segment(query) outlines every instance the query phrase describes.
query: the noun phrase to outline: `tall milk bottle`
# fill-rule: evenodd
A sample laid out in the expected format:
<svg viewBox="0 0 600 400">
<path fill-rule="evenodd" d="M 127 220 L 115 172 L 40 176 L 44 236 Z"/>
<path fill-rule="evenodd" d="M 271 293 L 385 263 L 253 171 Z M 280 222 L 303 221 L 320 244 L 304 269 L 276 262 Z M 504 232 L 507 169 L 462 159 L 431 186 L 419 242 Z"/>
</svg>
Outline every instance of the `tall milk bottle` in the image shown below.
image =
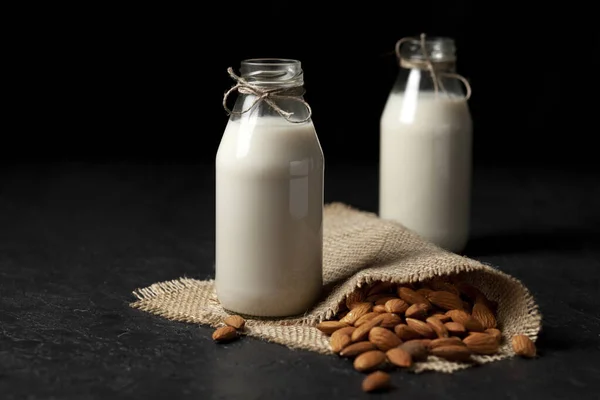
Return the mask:
<svg viewBox="0 0 600 400">
<path fill-rule="evenodd" d="M 397 221 L 426 239 L 449 251 L 460 253 L 467 243 L 469 234 L 472 148 L 472 121 L 467 101 L 470 96 L 470 88 L 467 81 L 455 72 L 455 42 L 449 38 L 428 38 L 422 37 L 402 39 L 397 43 L 396 50 L 400 63 L 400 72 L 386 102 L 380 121 L 380 157 L 379 214 L 381 218 Z M 466 87 L 466 96 L 463 91 L 462 84 Z"/>
<path fill-rule="evenodd" d="M 276 317 L 297 315 L 307 311 L 319 298 L 322 287 L 322 257 L 324 157 L 311 117 L 311 110 L 303 95 L 303 72 L 300 61 L 284 59 L 251 59 L 242 61 L 239 77 L 229 68 L 230 75 L 237 83 L 225 96 L 224 106 L 230 115 L 216 155 L 216 288 L 219 301 L 227 311 L 253 316 Z M 235 91 L 238 95 L 232 110 L 227 109 L 227 97 Z"/>
</svg>

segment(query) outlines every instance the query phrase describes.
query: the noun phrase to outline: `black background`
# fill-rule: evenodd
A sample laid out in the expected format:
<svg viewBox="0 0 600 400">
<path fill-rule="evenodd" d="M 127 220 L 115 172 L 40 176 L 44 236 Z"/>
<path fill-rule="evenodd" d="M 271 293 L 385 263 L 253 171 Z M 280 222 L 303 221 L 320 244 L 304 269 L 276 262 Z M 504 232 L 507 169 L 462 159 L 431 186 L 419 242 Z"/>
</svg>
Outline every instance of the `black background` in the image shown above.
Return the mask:
<svg viewBox="0 0 600 400">
<path fill-rule="evenodd" d="M 237 70 L 241 59 L 259 57 L 297 58 L 304 64 L 306 95 L 328 164 L 372 164 L 378 162 L 379 116 L 399 69 L 393 51 L 396 40 L 421 33 L 455 38 L 458 51 L 458 72 L 468 78 L 474 91 L 470 103 L 474 124 L 474 158 L 476 164 L 553 166 L 581 168 L 597 164 L 595 139 L 599 131 L 596 118 L 599 35 L 594 28 L 593 9 L 585 3 L 544 3 L 544 7 L 524 2 L 333 2 L 250 1 L 200 3 L 191 5 L 155 4 L 107 6 L 97 5 L 33 8 L 14 14 L 15 24 L 8 37 L 8 47 L 15 52 L 4 60 L 13 70 L 6 79 L 17 88 L 9 103 L 8 117 L 18 117 L 4 136 L 3 159 L 25 162 L 74 161 L 177 163 L 212 163 L 227 119 L 221 104 L 223 94 L 233 83 L 225 71 L 230 65 Z"/>
</svg>

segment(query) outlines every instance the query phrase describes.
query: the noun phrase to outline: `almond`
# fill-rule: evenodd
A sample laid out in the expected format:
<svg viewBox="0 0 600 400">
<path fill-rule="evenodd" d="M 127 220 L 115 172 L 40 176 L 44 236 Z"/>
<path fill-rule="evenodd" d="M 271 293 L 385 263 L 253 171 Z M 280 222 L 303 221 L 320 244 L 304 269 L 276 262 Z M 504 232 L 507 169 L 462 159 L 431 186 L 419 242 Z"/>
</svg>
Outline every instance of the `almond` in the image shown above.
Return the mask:
<svg viewBox="0 0 600 400">
<path fill-rule="evenodd" d="M 376 295 L 376 294 L 385 293 L 389 293 L 394 285 L 391 282 L 387 281 L 379 281 L 372 285 L 367 291 L 367 296 Z"/>
<path fill-rule="evenodd" d="M 245 325 L 245 319 L 238 315 L 230 315 L 224 319 L 224 323 L 227 325 L 239 330 L 243 329 Z"/>
<path fill-rule="evenodd" d="M 456 309 L 454 310 L 450 310 L 445 313 L 448 316 L 453 320 L 451 321 L 457 322 L 463 325 L 464 327 L 465 322 L 471 317 L 470 314 L 461 309 Z"/>
<path fill-rule="evenodd" d="M 345 303 L 348 309 L 352 310 L 356 304 L 359 304 L 365 302 L 365 298 L 366 298 L 364 291 L 359 289 L 356 289 L 355 291 L 349 294 L 346 298 L 346 299 Z"/>
<path fill-rule="evenodd" d="M 365 300 L 365 302 L 369 302 L 374 303 L 378 300 L 382 298 L 387 298 L 391 297 L 391 293 L 379 293 L 377 294 L 369 295 Z"/>
<path fill-rule="evenodd" d="M 428 313 L 431 308 L 432 307 L 428 304 L 422 303 L 415 303 L 408 308 L 405 313 L 405 317 L 408 318 L 420 319 L 424 320 L 427 316 Z"/>
<path fill-rule="evenodd" d="M 381 319 L 381 323 L 380 326 L 384 328 L 387 328 L 392 329 L 397 325 L 401 323 L 402 323 L 402 319 L 397 314 L 391 313 L 381 313 L 383 314 L 379 314 Z"/>
<path fill-rule="evenodd" d="M 337 330 L 331 334 L 331 338 L 341 335 L 351 335 L 352 333 L 356 328 L 351 326 L 346 327 L 342 328 L 341 328 Z"/>
<path fill-rule="evenodd" d="M 528 358 L 532 358 L 536 356 L 536 347 L 532 340 L 528 336 L 521 334 L 512 337 L 511 342 L 513 350 L 517 355 Z"/>
<path fill-rule="evenodd" d="M 430 338 L 431 339 L 436 337 L 437 335 L 430 325 L 428 323 L 415 319 L 410 318 L 406 318 L 406 323 L 414 330 L 422 336 L 426 338 Z"/>
<path fill-rule="evenodd" d="M 359 326 L 352 332 L 351 336 L 352 342 L 356 342 L 364 340 L 368 337 L 369 332 L 372 328 L 380 325 L 382 320 L 380 315 L 366 322 L 365 322 Z"/>
<path fill-rule="evenodd" d="M 394 331 L 399 338 L 404 341 L 407 341 L 421 338 L 421 335 L 418 333 L 412 328 L 405 324 L 399 324 L 394 327 Z"/>
<path fill-rule="evenodd" d="M 354 324 L 355 327 L 357 327 L 370 320 L 380 315 L 381 315 L 381 313 L 375 312 L 371 312 L 364 315 L 357 320 L 356 321 Z"/>
<path fill-rule="evenodd" d="M 484 329 L 480 322 L 478 321 L 465 311 L 463 310 L 450 310 L 446 312 L 446 315 L 449 315 L 454 322 L 457 322 L 463 325 L 467 331 L 483 332 Z"/>
<path fill-rule="evenodd" d="M 376 350 L 376 346 L 368 341 L 360 341 L 362 342 L 357 342 L 346 346 L 340 351 L 339 355 L 343 357 L 354 357 L 365 352 L 372 350 Z"/>
<path fill-rule="evenodd" d="M 373 311 L 379 313 L 383 313 L 387 312 L 387 311 L 384 305 L 380 304 L 381 305 L 376 305 L 373 307 Z"/>
<path fill-rule="evenodd" d="M 451 321 L 452 322 L 447 322 L 444 324 L 447 330 L 450 335 L 459 336 L 463 336 L 466 334 L 466 330 L 464 326 L 460 323 Z"/>
<path fill-rule="evenodd" d="M 389 301 L 392 300 L 397 299 L 397 297 L 390 295 L 379 298 L 379 299 L 376 300 L 374 304 L 377 305 L 383 305 L 385 308 L 385 304 Z"/>
<path fill-rule="evenodd" d="M 214 331 L 212 335 L 212 339 L 217 342 L 227 342 L 233 340 L 237 338 L 237 331 L 234 327 L 230 326 L 225 326 L 218 328 Z"/>
<path fill-rule="evenodd" d="M 435 291 L 428 294 L 427 298 L 430 302 L 440 308 L 445 310 L 460 309 L 464 308 L 463 303 L 459 296 L 453 293 L 448 292 L 444 291 Z"/>
<path fill-rule="evenodd" d="M 368 335 L 369 341 L 375 345 L 379 350 L 386 351 L 392 348 L 399 346 L 402 342 L 393 332 L 388 329 L 378 326 L 371 329 Z"/>
<path fill-rule="evenodd" d="M 435 339 L 430 342 L 429 347 L 431 349 L 438 347 L 445 346 L 457 345 L 462 346 L 466 346 L 459 338 L 455 337 L 450 337 L 452 338 L 441 338 Z"/>
<path fill-rule="evenodd" d="M 330 339 L 330 343 L 331 349 L 334 353 L 338 353 L 352 342 L 350 336 L 347 334 L 333 334 Z"/>
<path fill-rule="evenodd" d="M 449 335 L 447 330 L 444 324 L 438 319 L 434 317 L 430 317 L 426 319 L 426 321 L 432 328 L 435 332 L 439 338 L 447 338 Z"/>
<path fill-rule="evenodd" d="M 475 303 L 472 309 L 472 316 L 480 322 L 485 329 L 496 328 L 497 323 L 494 315 L 490 309 L 483 303 Z"/>
<path fill-rule="evenodd" d="M 390 376 L 388 373 L 381 371 L 376 371 L 366 376 L 362 382 L 362 390 L 365 392 L 371 392 L 384 390 L 390 388 Z"/>
<path fill-rule="evenodd" d="M 501 331 L 495 328 L 490 328 L 492 329 L 486 329 L 484 332 L 496 338 L 496 339 L 499 344 L 502 340 L 502 335 Z"/>
<path fill-rule="evenodd" d="M 411 355 L 412 361 L 426 361 L 429 352 L 428 345 L 421 340 L 412 340 L 407 342 L 406 342 L 398 347 L 401 348 Z"/>
<path fill-rule="evenodd" d="M 420 294 L 413 290 L 407 287 L 399 287 L 398 290 L 398 296 L 403 300 L 409 304 L 414 304 L 421 303 L 425 304 L 430 305 L 430 303 L 424 295 Z"/>
<path fill-rule="evenodd" d="M 362 302 L 364 303 L 355 304 L 353 308 L 347 313 L 345 317 L 340 320 L 340 321 L 345 323 L 349 325 L 353 325 L 358 319 L 368 313 L 372 311 L 372 304 L 368 302 Z"/>
<path fill-rule="evenodd" d="M 455 284 L 455 286 L 459 291 L 461 293 L 468 298 L 473 302 L 477 301 L 476 300 L 482 293 L 481 291 L 470 284 L 469 284 L 465 282 L 459 282 Z"/>
<path fill-rule="evenodd" d="M 498 352 L 499 345 L 495 337 L 491 335 L 484 333 L 472 333 L 463 340 L 464 344 L 474 353 L 487 355 L 494 354 Z"/>
<path fill-rule="evenodd" d="M 471 353 L 467 347 L 462 345 L 450 345 L 448 346 L 441 346 L 430 350 L 431 354 L 444 359 L 451 361 L 464 362 L 469 361 Z"/>
<path fill-rule="evenodd" d="M 332 320 L 333 321 L 324 321 L 316 325 L 316 328 L 328 335 L 330 335 L 337 330 L 348 326 L 348 324 L 344 322 Z"/>
<path fill-rule="evenodd" d="M 448 315 L 440 313 L 436 313 L 432 315 L 432 316 L 440 320 L 441 322 L 445 323 L 451 321 L 451 319 Z"/>
<path fill-rule="evenodd" d="M 417 293 L 426 297 L 427 295 L 433 291 L 432 289 L 428 288 L 421 288 L 415 291 L 417 292 Z"/>
<path fill-rule="evenodd" d="M 390 363 L 396 366 L 400 367 L 409 368 L 412 364 L 412 357 L 410 353 L 399 347 L 389 349 L 386 353 L 387 358 Z"/>
<path fill-rule="evenodd" d="M 366 371 L 370 371 L 379 367 L 383 365 L 386 361 L 386 356 L 384 352 L 379 350 L 371 350 L 358 355 L 355 359 L 353 365 L 355 369 L 362 372 Z"/>
<path fill-rule="evenodd" d="M 452 293 L 456 295 L 456 296 L 460 296 L 460 293 L 458 289 L 451 283 L 447 282 L 437 279 L 436 279 L 432 281 L 430 285 L 433 290 L 438 291 L 444 291 Z"/>
<path fill-rule="evenodd" d="M 396 298 L 388 300 L 385 304 L 385 307 L 388 313 L 398 313 L 402 314 L 406 312 L 409 307 L 409 306 L 404 300 Z"/>
</svg>

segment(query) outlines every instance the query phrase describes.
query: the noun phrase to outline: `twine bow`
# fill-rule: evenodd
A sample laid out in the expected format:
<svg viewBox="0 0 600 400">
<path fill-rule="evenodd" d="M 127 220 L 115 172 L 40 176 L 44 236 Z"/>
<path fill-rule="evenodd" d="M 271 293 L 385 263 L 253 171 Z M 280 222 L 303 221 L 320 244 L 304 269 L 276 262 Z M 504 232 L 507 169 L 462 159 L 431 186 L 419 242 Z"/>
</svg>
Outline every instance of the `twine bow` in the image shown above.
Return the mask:
<svg viewBox="0 0 600 400">
<path fill-rule="evenodd" d="M 290 123 L 302 123 L 308 121 L 312 115 L 312 111 L 308 103 L 300 97 L 305 93 L 301 86 L 297 86 L 285 88 L 269 88 L 251 83 L 234 73 L 230 66 L 227 70 L 229 76 L 237 83 L 224 94 L 223 102 L 223 106 L 228 114 L 240 115 L 249 111 L 262 101 L 266 102 L 273 109 Z M 230 94 L 236 90 L 242 94 L 250 94 L 257 97 L 249 107 L 240 111 L 234 111 L 228 108 L 227 104 L 227 100 Z M 299 102 L 307 109 L 308 113 L 307 117 L 301 120 L 295 120 L 291 118 L 295 113 L 284 110 L 275 103 L 276 99 L 287 99 Z"/>
<path fill-rule="evenodd" d="M 429 70 L 434 86 L 434 91 L 436 95 L 438 94 L 440 87 L 442 91 L 446 92 L 443 83 L 439 78 L 444 77 L 456 79 L 462 82 L 466 89 L 465 101 L 471 97 L 472 91 L 469 82 L 462 76 L 458 74 L 438 70 L 444 68 L 442 67 L 454 66 L 454 61 L 447 61 L 435 62 L 431 61 L 426 48 L 426 35 L 422 33 L 419 39 L 412 37 L 401 38 L 396 44 L 395 49 L 396 55 L 400 62 L 400 66 L 403 68 L 416 68 Z M 413 60 L 402 57 L 400 52 L 402 44 L 415 40 L 420 40 L 421 49 L 424 60 Z"/>
</svg>

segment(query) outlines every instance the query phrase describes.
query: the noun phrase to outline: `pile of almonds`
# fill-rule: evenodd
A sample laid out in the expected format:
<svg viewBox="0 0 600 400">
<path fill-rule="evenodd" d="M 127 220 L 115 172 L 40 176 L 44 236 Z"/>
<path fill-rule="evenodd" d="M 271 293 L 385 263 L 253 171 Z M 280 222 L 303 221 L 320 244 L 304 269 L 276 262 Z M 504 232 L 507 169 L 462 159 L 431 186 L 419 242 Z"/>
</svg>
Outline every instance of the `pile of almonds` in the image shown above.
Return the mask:
<svg viewBox="0 0 600 400">
<path fill-rule="evenodd" d="M 348 296 L 335 320 L 323 321 L 316 327 L 329 336 L 332 351 L 342 357 L 354 359 L 353 365 L 356 370 L 368 373 L 362 384 L 363 390 L 369 392 L 389 388 L 391 376 L 385 371 L 394 368 L 410 368 L 414 362 L 424 361 L 431 355 L 454 362 L 471 362 L 471 355 L 492 355 L 497 353 L 503 338 L 496 319 L 497 303 L 487 298 L 480 290 L 464 282 L 452 283 L 442 279 L 435 279 L 425 283 L 396 285 L 389 282 L 378 282 L 368 288 L 360 288 Z M 525 335 L 515 335 L 511 341 L 513 349 L 517 355 L 530 358 L 536 355 L 535 344 Z"/>
</svg>

